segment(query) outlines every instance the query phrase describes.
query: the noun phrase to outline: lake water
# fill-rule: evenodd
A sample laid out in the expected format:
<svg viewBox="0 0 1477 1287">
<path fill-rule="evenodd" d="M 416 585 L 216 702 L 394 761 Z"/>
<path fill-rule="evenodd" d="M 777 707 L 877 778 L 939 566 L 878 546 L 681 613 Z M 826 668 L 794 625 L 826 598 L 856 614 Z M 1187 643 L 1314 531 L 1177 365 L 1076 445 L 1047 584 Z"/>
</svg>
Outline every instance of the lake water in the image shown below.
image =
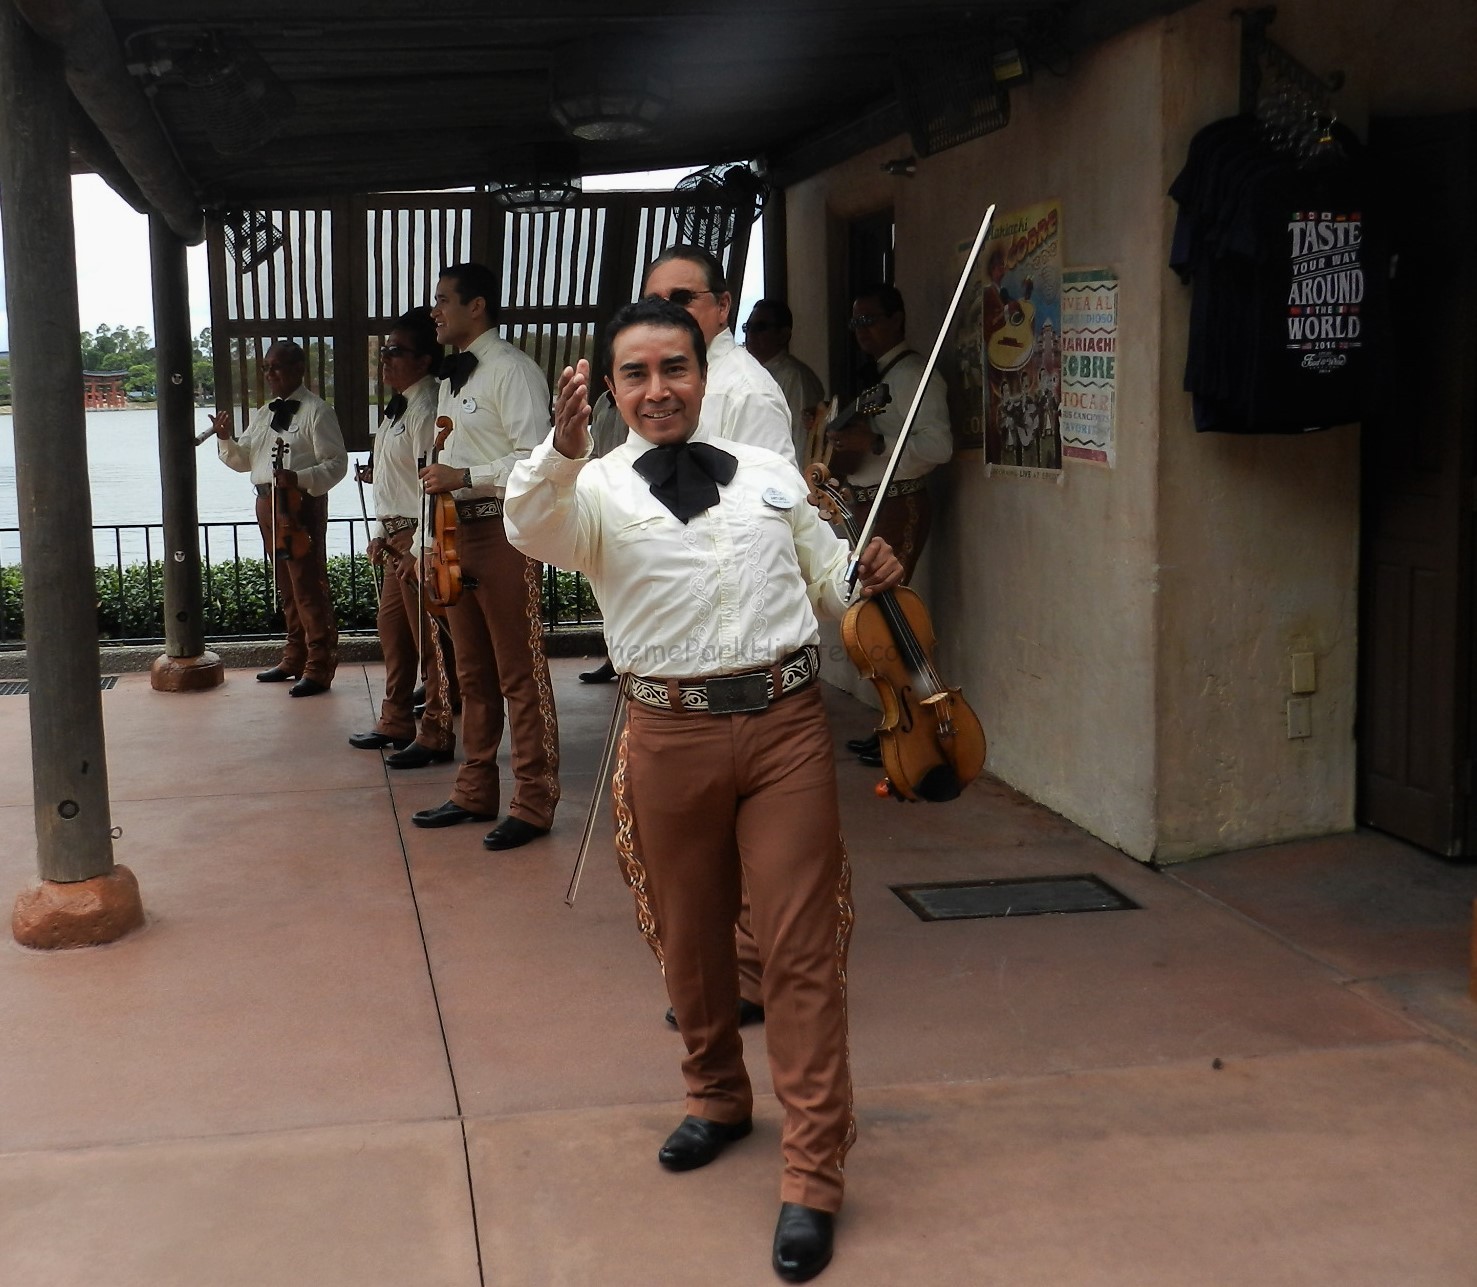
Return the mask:
<svg viewBox="0 0 1477 1287">
<path fill-rule="evenodd" d="M 92 525 L 109 525 L 108 532 L 95 532 L 95 553 L 98 564 L 113 564 L 118 552 L 111 524 L 159 524 L 162 520 L 157 414 L 152 408 L 86 412 L 88 471 L 91 480 Z M 230 469 L 220 461 L 213 445 L 209 442 L 197 450 L 197 502 L 200 522 L 238 522 L 251 525 L 240 530 L 242 555 L 261 557 L 261 542 L 254 525 L 254 496 L 248 476 Z M 12 417 L 0 414 L 0 565 L 19 562 L 18 514 Z M 361 514 L 358 488 L 352 480 L 352 463 L 365 457 L 351 453 L 351 474 L 329 493 L 329 518 L 358 518 Z M 121 532 L 124 562 L 143 561 L 146 546 L 142 529 Z M 348 552 L 351 538 L 349 524 L 329 523 L 329 554 Z M 230 530 L 217 528 L 210 536 L 213 559 L 229 548 Z M 362 522 L 352 528 L 354 545 L 361 549 L 367 540 Z M 207 411 L 196 410 L 195 432 L 208 428 Z M 159 531 L 151 533 L 149 550 L 157 559 L 161 546 Z"/>
</svg>

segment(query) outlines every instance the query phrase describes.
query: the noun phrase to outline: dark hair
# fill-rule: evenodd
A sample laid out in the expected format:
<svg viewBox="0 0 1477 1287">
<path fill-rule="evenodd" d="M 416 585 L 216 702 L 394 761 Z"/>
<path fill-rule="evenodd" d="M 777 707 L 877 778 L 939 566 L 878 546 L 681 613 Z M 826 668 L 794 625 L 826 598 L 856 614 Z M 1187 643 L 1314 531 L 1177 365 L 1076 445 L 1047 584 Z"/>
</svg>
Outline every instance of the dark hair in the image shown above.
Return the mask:
<svg viewBox="0 0 1477 1287">
<path fill-rule="evenodd" d="M 486 314 L 489 323 L 495 323 L 500 312 L 501 288 L 496 275 L 485 265 L 473 262 L 449 265 L 441 270 L 440 277 L 453 280 L 459 300 L 464 304 L 470 304 L 473 299 L 480 297 L 485 300 Z"/>
<path fill-rule="evenodd" d="M 419 356 L 430 356 L 429 375 L 438 376 L 444 356 L 444 348 L 436 341 L 436 327 L 429 308 L 425 306 L 419 306 L 409 310 L 395 321 L 391 329 L 404 331 L 412 338 L 415 354 Z"/>
<path fill-rule="evenodd" d="M 905 312 L 903 297 L 894 286 L 884 283 L 874 283 L 856 291 L 853 301 L 868 298 L 877 299 L 886 317 Z"/>
<path fill-rule="evenodd" d="M 640 325 L 683 331 L 688 335 L 701 373 L 706 376 L 708 368 L 706 343 L 700 328 L 687 309 L 661 298 L 645 298 L 621 307 L 615 314 L 606 329 L 605 350 L 605 366 L 613 373 L 613 348 L 616 337 L 625 329 Z"/>
<path fill-rule="evenodd" d="M 306 367 L 307 361 L 306 353 L 303 347 L 294 341 L 286 339 L 279 339 L 272 342 L 264 352 L 263 358 L 274 349 L 278 350 L 288 361 Z"/>
<path fill-rule="evenodd" d="M 669 262 L 680 260 L 694 263 L 702 267 L 706 276 L 707 289 L 716 296 L 721 295 L 729 290 L 722 265 L 711 253 L 697 246 L 689 244 L 677 244 L 669 247 L 656 257 L 647 268 L 643 280 L 643 286 L 655 268 Z"/>
<path fill-rule="evenodd" d="M 779 329 L 793 329 L 793 316 L 789 307 L 781 300 L 765 298 L 756 301 L 750 313 L 762 309 L 770 313 Z"/>
</svg>

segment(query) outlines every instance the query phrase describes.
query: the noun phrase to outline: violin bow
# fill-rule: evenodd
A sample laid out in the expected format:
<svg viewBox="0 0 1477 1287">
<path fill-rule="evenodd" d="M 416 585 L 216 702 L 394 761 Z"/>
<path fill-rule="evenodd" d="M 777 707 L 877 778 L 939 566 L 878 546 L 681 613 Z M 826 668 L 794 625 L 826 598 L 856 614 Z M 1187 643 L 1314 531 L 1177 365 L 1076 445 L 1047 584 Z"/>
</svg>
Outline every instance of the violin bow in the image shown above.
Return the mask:
<svg viewBox="0 0 1477 1287">
<path fill-rule="evenodd" d="M 921 405 L 927 384 L 937 365 L 943 345 L 950 332 L 962 297 L 973 271 L 997 207 L 992 203 L 985 212 L 949 306 L 891 454 L 877 487 L 878 502 L 885 496 L 898 467 L 900 458 Z M 873 503 L 856 544 L 847 570 L 848 593 L 854 593 L 859 573 L 859 558 L 869 542 L 881 508 L 881 503 Z"/>
<path fill-rule="evenodd" d="M 363 520 L 365 524 L 367 540 L 372 544 L 373 540 L 372 526 L 367 511 L 363 482 L 359 476 L 359 467 L 355 471 Z M 375 589 L 377 609 L 382 602 L 382 593 L 380 580 L 376 573 L 374 565 L 371 560 L 369 567 L 372 582 Z M 372 449 L 368 460 L 372 463 Z"/>
<path fill-rule="evenodd" d="M 573 907 L 602 800 L 609 778 L 614 749 L 618 740 L 627 702 L 625 684 L 622 678 L 614 705 L 602 756 L 585 822 L 581 841 L 565 897 L 566 906 Z"/>
</svg>

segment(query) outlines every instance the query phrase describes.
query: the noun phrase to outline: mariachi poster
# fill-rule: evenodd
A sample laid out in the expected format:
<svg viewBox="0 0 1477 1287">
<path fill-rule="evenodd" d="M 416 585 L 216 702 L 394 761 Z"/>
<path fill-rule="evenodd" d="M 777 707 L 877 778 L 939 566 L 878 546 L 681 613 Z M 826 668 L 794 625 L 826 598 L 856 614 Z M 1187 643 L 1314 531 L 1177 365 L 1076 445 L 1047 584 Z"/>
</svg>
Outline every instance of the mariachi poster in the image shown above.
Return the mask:
<svg viewBox="0 0 1477 1287">
<path fill-rule="evenodd" d="M 981 385 L 981 426 L 987 472 L 1055 475 L 1061 469 L 1060 400 L 1063 246 L 1060 202 L 1052 200 L 998 216 L 980 255 L 976 342 Z"/>
<path fill-rule="evenodd" d="M 1116 272 L 1108 268 L 1068 269 L 1063 276 L 1062 298 L 1061 383 L 1060 429 L 1062 457 L 1113 467 L 1115 459 L 1115 411 L 1116 407 L 1118 280 Z"/>
</svg>

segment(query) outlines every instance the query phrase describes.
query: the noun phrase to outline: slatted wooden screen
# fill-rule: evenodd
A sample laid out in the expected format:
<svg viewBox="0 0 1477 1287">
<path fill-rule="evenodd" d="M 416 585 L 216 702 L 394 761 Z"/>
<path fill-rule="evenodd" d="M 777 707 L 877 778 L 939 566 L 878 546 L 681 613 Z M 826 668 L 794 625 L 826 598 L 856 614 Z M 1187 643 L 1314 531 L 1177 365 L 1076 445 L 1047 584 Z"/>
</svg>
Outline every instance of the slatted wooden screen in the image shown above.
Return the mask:
<svg viewBox="0 0 1477 1287">
<path fill-rule="evenodd" d="M 553 385 L 561 369 L 584 355 L 600 370 L 603 327 L 617 307 L 637 296 L 647 263 L 666 246 L 693 236 L 692 210 L 670 194 L 619 192 L 583 195 L 570 209 L 544 214 L 512 214 L 496 207 L 484 193 L 458 192 L 441 194 L 385 194 L 263 206 L 260 211 L 282 235 L 281 245 L 259 265 L 244 267 L 227 252 L 220 223 L 208 230 L 217 403 L 238 410 L 238 426 L 266 397 L 259 361 L 273 339 L 294 339 L 309 350 L 309 384 L 335 405 L 350 451 L 365 450 L 385 392 L 378 387 L 377 348 L 394 321 L 412 306 L 429 303 L 442 266 L 472 260 L 488 264 L 502 281 L 500 332 L 535 357 Z M 735 297 L 741 289 L 751 223 L 739 216 L 732 240 L 719 253 Z"/>
</svg>

